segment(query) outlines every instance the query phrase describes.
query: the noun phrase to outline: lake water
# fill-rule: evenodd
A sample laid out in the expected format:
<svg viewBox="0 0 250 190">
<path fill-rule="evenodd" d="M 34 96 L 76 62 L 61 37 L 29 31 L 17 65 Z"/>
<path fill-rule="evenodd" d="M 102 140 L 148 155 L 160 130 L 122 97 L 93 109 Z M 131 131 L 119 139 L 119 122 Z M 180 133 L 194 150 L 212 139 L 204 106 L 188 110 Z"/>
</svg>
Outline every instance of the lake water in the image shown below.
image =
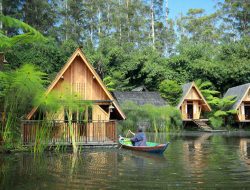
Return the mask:
<svg viewBox="0 0 250 190">
<path fill-rule="evenodd" d="M 74 155 L 70 153 L 45 153 L 44 155 L 36 157 L 30 153 L 19 153 L 7 155 L 0 154 L 0 190 L 6 189 L 15 190 L 23 189 L 27 190 L 32 189 L 44 189 L 48 190 L 53 189 L 116 189 L 250 189 L 250 132 L 231 132 L 214 134 L 195 132 L 184 132 L 177 134 L 147 134 L 148 139 L 161 142 L 172 141 L 166 152 L 162 156 L 119 149 L 112 148 L 106 149 L 102 148 L 96 149 L 86 150 L 78 155 Z"/>
</svg>

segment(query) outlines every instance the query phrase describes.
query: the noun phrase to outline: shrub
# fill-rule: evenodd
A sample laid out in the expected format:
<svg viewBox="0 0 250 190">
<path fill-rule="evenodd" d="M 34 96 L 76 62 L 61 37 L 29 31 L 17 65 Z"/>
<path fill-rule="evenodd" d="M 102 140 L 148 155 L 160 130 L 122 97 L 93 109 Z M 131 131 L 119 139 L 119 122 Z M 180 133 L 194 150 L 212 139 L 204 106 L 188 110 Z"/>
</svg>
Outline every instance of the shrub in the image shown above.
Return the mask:
<svg viewBox="0 0 250 190">
<path fill-rule="evenodd" d="M 136 130 L 136 129 L 141 122 L 146 123 L 148 124 L 147 131 L 152 132 L 152 131 L 157 132 L 161 132 L 167 130 L 177 129 L 178 130 L 181 128 L 182 124 L 181 115 L 179 111 L 179 110 L 174 107 L 170 106 L 161 106 L 161 107 L 148 104 L 140 106 L 131 102 L 127 102 L 122 105 L 122 107 L 127 117 L 127 119 L 126 120 L 121 122 L 122 130 L 124 131 L 129 129 L 132 130 Z"/>
<path fill-rule="evenodd" d="M 165 80 L 161 82 L 159 86 L 159 90 L 161 95 L 170 105 L 174 106 L 178 104 L 180 98 L 182 93 L 182 89 L 180 85 L 175 81 L 169 80 Z"/>
</svg>

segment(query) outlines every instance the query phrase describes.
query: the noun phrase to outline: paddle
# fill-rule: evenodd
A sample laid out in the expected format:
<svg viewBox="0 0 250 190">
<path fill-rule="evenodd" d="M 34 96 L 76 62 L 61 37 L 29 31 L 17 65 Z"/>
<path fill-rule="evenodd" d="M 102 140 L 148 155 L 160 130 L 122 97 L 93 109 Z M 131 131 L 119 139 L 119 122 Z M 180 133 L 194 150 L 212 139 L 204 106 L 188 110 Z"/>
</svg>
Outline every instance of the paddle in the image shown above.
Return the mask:
<svg viewBox="0 0 250 190">
<path fill-rule="evenodd" d="M 129 133 L 130 133 L 135 136 L 135 133 L 134 133 L 129 129 L 125 137 L 127 137 Z"/>
</svg>

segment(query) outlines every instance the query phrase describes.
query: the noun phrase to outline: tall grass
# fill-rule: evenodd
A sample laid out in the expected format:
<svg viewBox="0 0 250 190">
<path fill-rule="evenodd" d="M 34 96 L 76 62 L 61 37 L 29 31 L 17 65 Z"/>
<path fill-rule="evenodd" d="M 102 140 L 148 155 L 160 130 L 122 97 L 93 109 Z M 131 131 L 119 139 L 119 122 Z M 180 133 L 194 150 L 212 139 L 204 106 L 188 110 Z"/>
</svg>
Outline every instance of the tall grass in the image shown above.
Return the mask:
<svg viewBox="0 0 250 190">
<path fill-rule="evenodd" d="M 29 64 L 25 64 L 20 68 L 14 71 L 10 71 L 0 72 L 0 100 L 3 104 L 3 110 L 1 110 L 5 113 L 5 117 L 1 119 L 3 120 L 2 129 L 1 128 L 4 144 L 4 146 L 8 148 L 14 148 L 20 144 L 20 123 L 22 118 L 33 105 L 33 100 L 36 95 L 41 93 L 44 89 L 43 87 L 46 83 L 45 74 L 41 72 L 34 66 Z"/>
<path fill-rule="evenodd" d="M 88 109 L 88 107 L 92 105 L 93 104 L 89 101 L 83 101 L 79 94 L 72 92 L 71 87 L 69 84 L 65 83 L 64 85 L 63 83 L 61 90 L 52 92 L 51 93 L 42 95 L 37 98 L 37 107 L 39 104 L 39 106 L 43 112 L 46 112 L 46 119 L 50 121 L 57 120 L 59 114 L 60 115 L 61 114 L 63 110 L 66 115 L 68 119 L 68 126 L 70 130 L 70 136 L 72 144 L 73 152 L 78 154 L 79 150 L 79 149 L 78 145 L 76 141 L 76 134 L 74 131 L 72 123 L 72 113 L 75 112 L 87 113 Z M 43 142 L 47 143 L 46 142 L 46 138 L 51 135 L 49 134 L 51 133 L 47 133 L 46 134 L 47 130 L 43 129 L 39 132 L 41 132 L 40 136 L 38 136 L 38 140 L 41 137 L 45 138 Z M 48 132 L 51 131 L 49 127 L 50 126 L 43 126 L 42 128 L 46 127 L 48 128 Z"/>
<path fill-rule="evenodd" d="M 44 151 L 48 146 L 49 141 L 51 137 L 51 133 L 53 125 L 52 122 L 48 121 L 45 119 L 46 120 L 39 122 L 36 126 L 32 126 L 36 128 L 35 143 L 34 142 L 33 152 L 37 154 L 40 153 L 44 152 Z"/>
<path fill-rule="evenodd" d="M 148 127 L 147 127 L 146 131 L 151 132 L 161 132 L 173 130 L 180 130 L 182 126 L 182 122 L 181 115 L 179 111 L 179 110 L 174 107 L 170 106 L 160 106 L 162 107 L 146 104 L 148 105 L 145 105 L 139 106 L 131 102 L 127 102 L 122 105 L 122 107 L 127 117 L 128 118 L 124 121 L 120 122 L 123 131 L 130 129 L 135 130 L 142 122 L 147 124 L 150 126 Z"/>
</svg>

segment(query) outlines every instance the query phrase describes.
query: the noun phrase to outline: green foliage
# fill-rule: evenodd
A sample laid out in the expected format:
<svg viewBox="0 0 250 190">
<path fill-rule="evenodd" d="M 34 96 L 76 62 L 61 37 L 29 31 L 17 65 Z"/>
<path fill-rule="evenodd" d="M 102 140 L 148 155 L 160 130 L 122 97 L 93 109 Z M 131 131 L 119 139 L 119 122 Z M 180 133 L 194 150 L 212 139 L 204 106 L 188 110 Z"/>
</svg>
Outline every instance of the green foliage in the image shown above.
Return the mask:
<svg viewBox="0 0 250 190">
<path fill-rule="evenodd" d="M 236 110 L 232 110 L 231 107 L 235 102 L 235 99 L 236 98 L 228 96 L 230 97 L 222 98 L 214 97 L 209 100 L 208 102 L 211 106 L 212 108 L 212 112 L 209 118 L 210 122 L 211 122 L 212 126 L 216 128 L 221 127 L 225 125 L 225 119 L 232 115 L 234 115 L 236 114 Z"/>
<path fill-rule="evenodd" d="M 15 146 L 18 141 L 20 137 L 20 121 L 24 116 L 27 112 L 27 111 L 31 109 L 33 105 L 33 100 L 36 96 L 44 91 L 44 86 L 47 82 L 45 78 L 45 73 L 41 72 L 34 66 L 29 64 L 25 64 L 20 68 L 14 71 L 0 72 L 0 99 L 3 104 L 3 110 L 6 115 L 4 123 L 6 124 L 2 127 L 3 135 L 3 139 L 6 145 Z"/>
<path fill-rule="evenodd" d="M 1 30 L 0 33 L 0 48 L 4 49 L 10 47 L 11 47 L 16 44 L 25 44 L 37 41 L 45 41 L 45 38 L 36 30 L 34 28 L 23 22 L 14 18 L 12 18 L 8 16 L 0 15 L 0 22 L 2 22 L 5 26 L 10 27 L 18 28 L 20 30 L 27 33 L 24 33 L 10 37 L 6 36 Z"/>
<path fill-rule="evenodd" d="M 214 87 L 213 84 L 209 81 L 204 81 L 204 82 L 200 79 L 199 79 L 195 81 L 196 86 L 198 87 L 202 94 L 205 98 L 205 99 L 209 101 L 213 99 L 214 97 L 215 96 L 220 94 L 220 92 L 215 90 L 214 91 Z"/>
<path fill-rule="evenodd" d="M 218 97 L 220 94 L 220 92 L 215 90 L 213 84 L 209 81 L 203 81 L 200 79 L 199 79 L 195 81 L 195 82 L 197 86 L 200 90 L 206 99 L 208 103 L 211 107 L 212 108 L 212 112 L 208 114 L 211 125 L 215 128 L 217 128 L 225 126 L 225 120 L 231 116 L 235 114 L 236 114 L 236 110 L 232 110 L 231 107 L 235 102 L 235 98 L 234 97 L 230 97 L 222 98 Z"/>
<path fill-rule="evenodd" d="M 162 97 L 171 105 L 176 106 L 178 103 L 182 94 L 182 89 L 180 85 L 175 81 L 167 80 L 165 80 L 161 82 L 159 86 L 159 90 L 160 92 Z"/>
<path fill-rule="evenodd" d="M 148 90 L 157 90 L 161 86 L 160 93 L 170 99 L 171 104 L 175 105 L 181 93 L 176 84 L 169 84 L 172 88 L 166 87 L 165 81 L 175 81 L 180 84 L 190 81 L 200 80 L 197 84 L 206 98 L 217 111 L 222 109 L 215 106 L 218 94 L 217 90 L 223 93 L 230 87 L 250 82 L 250 48 L 248 6 L 247 1 L 218 1 L 219 8 L 217 12 L 210 14 L 201 9 L 191 9 L 185 14 L 181 14 L 175 21 L 164 17 L 168 12 L 164 12 L 162 0 L 152 1 L 155 9 L 150 10 L 150 3 L 143 1 L 119 1 L 115 0 L 105 1 L 64 1 L 60 3 L 56 0 L 50 1 L 3 1 L 3 13 L 8 16 L 0 15 L 0 20 L 3 24 L 3 28 L 0 34 L 0 49 L 5 53 L 10 69 L 14 70 L 27 63 L 32 63 L 48 75 L 51 81 L 77 46 L 83 46 L 83 50 L 89 60 L 110 90 L 130 90 L 136 86 L 145 85 Z M 0 87 L 0 96 L 6 96 L 3 89 L 7 89 L 5 75 Z M 154 22 L 155 38 L 155 44 L 152 44 L 152 22 Z M 151 11 L 153 11 L 155 18 L 151 20 Z M 49 40 L 44 39 L 41 33 L 47 36 Z M 212 85 L 202 81 L 210 81 Z M 219 111 L 219 118 L 223 117 Z"/>
<path fill-rule="evenodd" d="M 219 1 L 218 4 L 219 12 L 224 22 L 224 26 L 227 30 L 227 34 L 229 37 L 233 37 L 237 36 L 236 30 L 240 35 L 244 36 L 245 35 L 249 35 L 250 31 L 250 20 L 249 13 L 250 5 L 249 1 L 235 0 L 226 0 L 224 1 Z"/>
<path fill-rule="evenodd" d="M 113 91 L 115 86 L 115 82 L 113 80 L 110 76 L 108 76 L 104 78 L 103 81 L 105 85 L 109 91 Z"/>
<path fill-rule="evenodd" d="M 151 105 L 145 105 L 139 106 L 131 102 L 127 102 L 122 105 L 123 111 L 124 111 L 127 118 L 126 120 L 121 122 L 122 129 L 125 130 L 127 129 L 136 130 L 136 129 L 138 125 L 146 123 L 146 124 L 150 124 L 150 127 L 146 130 L 156 132 L 161 131 L 178 130 L 181 128 L 182 124 L 181 114 L 180 114 L 179 110 L 174 107 L 169 106 L 165 106 L 159 107 Z"/>
</svg>

